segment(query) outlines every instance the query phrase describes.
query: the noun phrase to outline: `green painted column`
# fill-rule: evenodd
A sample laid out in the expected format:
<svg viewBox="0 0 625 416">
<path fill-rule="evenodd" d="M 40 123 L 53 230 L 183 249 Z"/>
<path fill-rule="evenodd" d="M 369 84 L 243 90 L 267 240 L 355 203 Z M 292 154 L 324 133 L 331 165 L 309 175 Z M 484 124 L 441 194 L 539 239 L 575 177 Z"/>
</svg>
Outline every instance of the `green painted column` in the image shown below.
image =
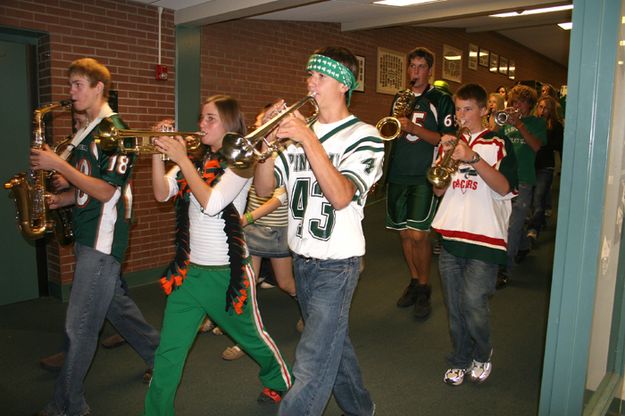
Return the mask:
<svg viewBox="0 0 625 416">
<path fill-rule="evenodd" d="M 600 247 L 601 222 L 605 193 L 607 154 L 609 138 L 617 37 L 620 16 L 621 0 L 575 0 L 570 50 L 565 134 L 553 277 L 539 409 L 539 416 L 581 415 L 583 408 L 591 329 Z"/>
<path fill-rule="evenodd" d="M 201 98 L 201 27 L 194 27 L 176 26 L 176 111 L 177 129 L 184 131 L 193 131 L 197 130 L 197 123 Z"/>
</svg>

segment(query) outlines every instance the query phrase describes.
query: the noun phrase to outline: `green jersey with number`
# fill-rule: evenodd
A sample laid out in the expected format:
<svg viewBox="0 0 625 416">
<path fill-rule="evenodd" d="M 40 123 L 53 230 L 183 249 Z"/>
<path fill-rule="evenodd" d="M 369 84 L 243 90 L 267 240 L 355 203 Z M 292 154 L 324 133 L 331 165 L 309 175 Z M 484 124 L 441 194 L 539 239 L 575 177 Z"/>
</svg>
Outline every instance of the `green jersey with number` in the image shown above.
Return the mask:
<svg viewBox="0 0 625 416">
<path fill-rule="evenodd" d="M 129 224 L 126 220 L 127 214 L 130 210 L 129 190 L 127 186 L 130 179 L 135 156 L 103 152 L 94 140 L 94 134 L 98 129 L 97 125 L 76 147 L 72 152 L 70 161 L 78 171 L 84 174 L 104 181 L 116 188 L 116 192 L 110 200 L 104 203 L 76 188 L 76 201 L 73 211 L 73 230 L 76 242 L 93 248 L 103 253 L 112 255 L 121 263 L 128 243 Z M 116 115 L 109 116 L 117 128 L 127 128 L 123 121 Z"/>
<path fill-rule="evenodd" d="M 376 129 L 351 115 L 341 121 L 329 124 L 315 123 L 313 129 L 334 167 L 344 176 L 353 183 L 356 190 L 354 197 L 348 206 L 339 210 L 334 208 L 323 193 L 301 145 L 291 143 L 278 157 L 275 162 L 275 173 L 278 186 L 286 186 L 289 207 L 288 218 L 288 241 L 290 249 L 297 254 L 318 259 L 342 259 L 363 255 L 365 251 L 365 242 L 361 224 L 364 215 L 363 210 L 370 187 L 380 178 L 384 151 L 384 145 Z"/>
<path fill-rule="evenodd" d="M 535 162 L 536 152 L 527 144 L 520 131 L 513 126 L 506 124 L 499 130 L 503 135 L 507 136 L 513 146 L 516 155 L 518 167 L 518 179 L 519 183 L 534 185 L 536 181 L 536 175 Z M 547 141 L 546 121 L 542 118 L 532 116 L 522 117 L 522 121 L 529 132 L 541 141 L 541 145 L 545 145 Z"/>
<path fill-rule="evenodd" d="M 403 133 L 392 142 L 388 165 L 388 182 L 411 185 L 421 181 L 425 182 L 425 176 L 436 157 L 435 152 L 436 147 L 416 135 Z M 429 86 L 423 93 L 416 98 L 414 109 L 408 117 L 414 123 L 434 132 L 455 134 L 454 105 L 450 96 L 436 88 Z"/>
</svg>

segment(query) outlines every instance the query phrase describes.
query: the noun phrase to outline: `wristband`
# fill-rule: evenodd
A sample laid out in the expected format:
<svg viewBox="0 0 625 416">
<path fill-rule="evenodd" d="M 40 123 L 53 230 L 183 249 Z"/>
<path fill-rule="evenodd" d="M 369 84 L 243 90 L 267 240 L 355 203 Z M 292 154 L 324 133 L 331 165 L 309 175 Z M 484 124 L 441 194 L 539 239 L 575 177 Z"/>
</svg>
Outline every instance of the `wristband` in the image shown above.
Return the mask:
<svg viewBox="0 0 625 416">
<path fill-rule="evenodd" d="M 246 219 L 248 224 L 252 224 L 254 223 L 254 219 L 251 213 L 250 212 L 246 212 L 244 215 Z"/>
<path fill-rule="evenodd" d="M 468 161 L 465 161 L 465 163 L 472 165 L 480 161 L 481 159 L 480 155 L 476 152 L 474 152 L 474 155 L 472 159 Z"/>
</svg>

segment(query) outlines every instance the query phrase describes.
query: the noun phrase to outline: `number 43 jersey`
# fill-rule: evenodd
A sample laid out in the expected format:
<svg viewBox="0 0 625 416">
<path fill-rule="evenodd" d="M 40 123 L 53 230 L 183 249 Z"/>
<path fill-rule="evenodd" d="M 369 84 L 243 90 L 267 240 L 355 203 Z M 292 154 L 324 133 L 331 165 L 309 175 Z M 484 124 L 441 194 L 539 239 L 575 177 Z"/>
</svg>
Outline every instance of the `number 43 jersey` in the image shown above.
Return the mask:
<svg viewBox="0 0 625 416">
<path fill-rule="evenodd" d="M 369 189 L 382 176 L 382 165 L 384 154 L 384 144 L 375 128 L 352 116 L 331 124 L 314 123 L 313 128 L 334 167 L 344 176 L 353 183 L 356 191 L 348 207 L 338 210 L 333 207 L 323 193 L 312 170 L 302 146 L 295 143 L 288 146 L 278 157 L 275 162 L 275 173 L 277 180 L 277 186 L 285 186 L 287 190 L 289 210 L 288 221 L 288 241 L 290 249 L 297 254 L 318 259 L 342 259 L 365 254 L 365 243 L 361 222 L 364 216 L 363 211 Z"/>
<path fill-rule="evenodd" d="M 110 201 L 101 202 L 76 187 L 76 200 L 72 215 L 73 230 L 76 242 L 92 248 L 103 253 L 112 255 L 121 263 L 128 243 L 129 223 L 126 219 L 126 214 L 130 209 L 131 200 L 128 183 L 131 175 L 135 156 L 115 153 L 105 153 L 96 145 L 93 135 L 98 129 L 97 125 L 76 147 L 73 151 L 70 160 L 76 169 L 88 176 L 105 181 L 117 189 Z M 126 125 L 116 114 L 109 117 L 117 128 L 125 129 Z"/>
</svg>

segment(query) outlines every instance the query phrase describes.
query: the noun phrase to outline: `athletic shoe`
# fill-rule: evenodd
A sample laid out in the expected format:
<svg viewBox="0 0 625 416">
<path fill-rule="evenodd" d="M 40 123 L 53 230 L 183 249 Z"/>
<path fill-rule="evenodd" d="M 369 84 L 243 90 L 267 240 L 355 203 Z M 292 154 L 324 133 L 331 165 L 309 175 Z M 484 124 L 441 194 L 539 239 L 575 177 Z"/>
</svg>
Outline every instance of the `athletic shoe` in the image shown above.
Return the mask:
<svg viewBox="0 0 625 416">
<path fill-rule="evenodd" d="M 215 328 L 215 324 L 208 318 L 205 318 L 200 326 L 198 330 L 198 332 L 203 333 L 209 332 Z"/>
<path fill-rule="evenodd" d="M 150 368 L 146 369 L 142 377 L 142 380 L 144 384 L 150 384 L 153 376 L 153 368 Z"/>
<path fill-rule="evenodd" d="M 225 360 L 230 361 L 236 360 L 244 356 L 245 354 L 238 345 L 235 345 L 231 347 L 228 347 L 224 350 L 222 354 L 222 358 Z"/>
<path fill-rule="evenodd" d="M 410 284 L 405 288 L 404 292 L 397 302 L 397 306 L 402 308 L 411 306 L 415 304 L 417 299 L 418 291 L 418 281 L 415 279 L 411 279 Z"/>
<path fill-rule="evenodd" d="M 62 367 L 64 363 L 65 357 L 64 352 L 60 352 L 40 359 L 39 363 L 42 368 L 51 371 L 59 371 Z"/>
<path fill-rule="evenodd" d="M 275 287 L 276 286 L 270 283 L 265 280 L 264 281 L 259 284 L 261 285 L 259 285 L 261 289 L 271 289 Z"/>
<path fill-rule="evenodd" d="M 418 319 L 424 320 L 428 318 L 432 310 L 430 298 L 431 298 L 431 288 L 428 284 L 423 285 L 419 284 L 417 287 L 417 296 L 414 308 L 414 316 Z"/>
<path fill-rule="evenodd" d="M 462 384 L 464 380 L 465 375 L 467 371 L 466 369 L 458 368 L 450 368 L 445 372 L 444 379 L 444 383 L 454 386 L 458 386 Z"/>
<path fill-rule="evenodd" d="M 296 324 L 296 328 L 297 332 L 302 333 L 303 333 L 305 325 L 303 319 L 304 318 L 300 318 L 297 322 Z"/>
<path fill-rule="evenodd" d="M 112 349 L 122 345 L 126 343 L 126 340 L 119 334 L 117 333 L 113 335 L 108 337 L 101 342 L 102 347 L 109 349 Z"/>
<path fill-rule="evenodd" d="M 266 387 L 265 386 L 257 399 L 258 403 L 263 404 L 278 404 L 282 400 L 283 392 L 276 391 Z"/>
<path fill-rule="evenodd" d="M 506 287 L 508 283 L 509 279 L 507 272 L 501 269 L 498 273 L 496 283 L 496 289 L 498 290 Z"/>
<path fill-rule="evenodd" d="M 489 376 L 492 371 L 492 363 L 490 359 L 488 361 L 484 362 L 473 361 L 469 376 L 470 380 L 475 383 L 483 383 Z"/>
</svg>

